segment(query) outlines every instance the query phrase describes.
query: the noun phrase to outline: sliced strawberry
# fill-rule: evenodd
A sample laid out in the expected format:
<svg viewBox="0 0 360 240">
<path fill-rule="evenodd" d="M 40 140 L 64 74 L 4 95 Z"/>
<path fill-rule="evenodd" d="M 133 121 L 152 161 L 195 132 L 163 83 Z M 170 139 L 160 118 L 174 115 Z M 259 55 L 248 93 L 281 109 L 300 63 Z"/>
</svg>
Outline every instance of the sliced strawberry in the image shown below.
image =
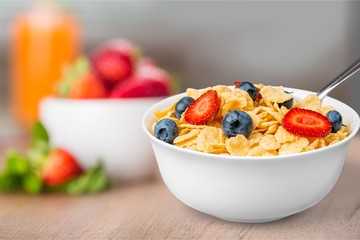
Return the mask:
<svg viewBox="0 0 360 240">
<path fill-rule="evenodd" d="M 189 105 L 185 113 L 185 119 L 188 123 L 196 125 L 201 125 L 205 124 L 211 120 L 214 116 L 219 108 L 220 102 L 216 91 L 214 90 L 209 90 L 203 94 L 197 99 L 191 103 Z"/>
<path fill-rule="evenodd" d="M 170 93 L 170 87 L 168 83 L 163 81 L 151 79 L 146 80 L 139 78 L 134 77 L 114 87 L 114 88 L 110 94 L 110 98 L 126 98 L 145 97 L 168 96 Z"/>
<path fill-rule="evenodd" d="M 100 79 L 103 80 L 106 85 L 110 87 L 124 80 L 133 74 L 133 65 L 132 58 L 128 55 L 121 52 L 116 49 L 107 48 L 109 49 L 102 49 L 95 54 L 92 58 L 92 66 L 95 72 Z"/>
<path fill-rule="evenodd" d="M 56 186 L 65 183 L 74 178 L 78 176 L 83 172 L 81 168 L 78 164 L 73 156 L 65 150 L 60 148 L 56 148 L 58 149 L 53 150 L 50 155 L 48 160 L 49 160 L 48 164 L 45 168 L 43 172 L 43 179 L 45 183 L 50 186 Z"/>
<path fill-rule="evenodd" d="M 256 99 L 256 102 L 260 102 L 260 101 L 262 98 L 262 96 L 260 92 L 260 88 L 256 88 L 258 89 L 258 95 Z"/>
<path fill-rule="evenodd" d="M 92 98 L 105 98 L 107 95 L 107 91 L 105 87 L 102 82 L 99 81 L 96 76 L 92 73 L 85 73 L 78 79 L 74 81 L 70 88 L 69 98 L 87 99 Z"/>
<path fill-rule="evenodd" d="M 326 136 L 331 132 L 332 126 L 330 122 L 326 117 L 319 113 L 311 110 L 299 108 L 293 108 L 288 112 L 286 113 L 283 119 L 282 126 L 289 132 L 299 136 L 308 137 L 317 137 L 317 138 Z"/>
</svg>

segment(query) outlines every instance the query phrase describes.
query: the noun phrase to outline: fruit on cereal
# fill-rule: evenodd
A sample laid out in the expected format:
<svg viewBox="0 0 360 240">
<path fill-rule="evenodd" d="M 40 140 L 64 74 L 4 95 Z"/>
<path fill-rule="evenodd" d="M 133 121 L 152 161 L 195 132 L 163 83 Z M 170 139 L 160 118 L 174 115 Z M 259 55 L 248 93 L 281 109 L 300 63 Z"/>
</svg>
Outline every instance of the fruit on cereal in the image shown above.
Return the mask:
<svg viewBox="0 0 360 240">
<path fill-rule="evenodd" d="M 258 96 L 259 91 L 258 90 L 252 83 L 248 82 L 242 82 L 235 87 L 243 90 L 247 92 L 248 92 L 248 93 L 253 100 L 255 101 Z"/>
<path fill-rule="evenodd" d="M 332 126 L 330 122 L 326 117 L 319 113 L 308 109 L 297 108 L 293 108 L 287 112 L 284 116 L 282 123 L 283 128 L 289 132 L 296 135 L 304 137 L 325 137 L 331 132 Z"/>
<path fill-rule="evenodd" d="M 332 128 L 331 132 L 334 133 L 335 133 L 340 130 L 340 129 L 342 125 L 342 116 L 339 112 L 335 110 L 330 110 L 326 115 L 326 116 L 330 122 L 332 126 Z"/>
<path fill-rule="evenodd" d="M 225 115 L 222 121 L 222 129 L 225 135 L 230 138 L 230 137 L 234 137 L 238 135 L 243 135 L 247 138 L 249 137 L 252 132 L 254 128 L 254 125 L 252 119 L 249 114 L 243 111 L 237 110 L 232 110 Z"/>
<path fill-rule="evenodd" d="M 185 96 L 179 100 L 175 106 L 174 116 L 178 119 L 180 119 L 183 112 L 188 108 L 189 104 L 193 102 L 195 100 L 191 97 Z"/>
<path fill-rule="evenodd" d="M 166 96 L 170 94 L 170 88 L 169 83 L 153 79 L 146 80 L 136 77 L 127 80 L 121 83 L 114 87 L 110 94 L 110 98 L 126 98 L 145 97 Z"/>
<path fill-rule="evenodd" d="M 48 163 L 43 172 L 43 179 L 44 183 L 50 186 L 57 186 L 61 184 L 65 183 L 74 178 L 82 174 L 83 171 L 76 161 L 74 157 L 68 152 L 60 148 L 56 148 L 58 149 L 53 150 L 50 155 L 48 159 Z"/>
<path fill-rule="evenodd" d="M 107 91 L 105 87 L 102 82 L 99 81 L 96 76 L 92 73 L 85 73 L 72 83 L 70 87 L 69 97 L 72 98 L 81 99 L 102 98 L 106 97 L 107 95 Z"/>
<path fill-rule="evenodd" d="M 191 103 L 189 105 L 186 111 L 185 112 L 185 121 L 188 123 L 195 125 L 201 125 L 206 124 L 211 120 L 212 120 L 219 108 L 220 104 L 218 95 L 216 91 L 214 90 L 208 90 L 198 98 Z"/>
<path fill-rule="evenodd" d="M 154 133 L 155 137 L 167 143 L 168 143 L 172 144 L 174 140 L 178 135 L 179 132 L 177 124 L 172 120 L 167 118 L 164 118 L 157 123 L 154 128 Z"/>
<path fill-rule="evenodd" d="M 92 67 L 99 78 L 108 86 L 112 86 L 130 77 L 133 72 L 134 65 L 130 56 L 120 51 L 116 48 L 109 47 L 105 47 L 100 49 L 93 55 L 91 63 L 92 63 Z"/>
<path fill-rule="evenodd" d="M 349 128 L 342 125 L 336 133 L 331 133 L 332 125 L 325 115 L 336 108 L 329 106 L 322 106 L 320 99 L 315 94 L 310 94 L 302 100 L 294 99 L 292 93 L 286 92 L 282 86 L 274 86 L 259 84 L 254 85 L 259 92 L 255 102 L 247 92 L 236 87 L 241 82 L 234 82 L 235 87 L 220 85 L 198 90 L 192 88 L 186 89 L 185 96 L 195 99 L 182 114 L 176 113 L 176 101 L 165 108 L 154 112 L 155 121 L 152 130 L 158 121 L 165 118 L 171 119 L 178 125 L 179 133 L 173 142 L 175 146 L 191 150 L 214 154 L 222 154 L 236 156 L 272 156 L 297 153 L 314 150 L 331 145 L 346 138 L 349 133 Z M 236 130 L 245 124 L 244 133 Z M 195 107 L 191 113 L 191 106 Z M 204 114 L 207 120 L 203 121 Z M 217 93 L 218 102 L 215 101 Z M 247 119 L 248 124 L 242 119 Z"/>
</svg>

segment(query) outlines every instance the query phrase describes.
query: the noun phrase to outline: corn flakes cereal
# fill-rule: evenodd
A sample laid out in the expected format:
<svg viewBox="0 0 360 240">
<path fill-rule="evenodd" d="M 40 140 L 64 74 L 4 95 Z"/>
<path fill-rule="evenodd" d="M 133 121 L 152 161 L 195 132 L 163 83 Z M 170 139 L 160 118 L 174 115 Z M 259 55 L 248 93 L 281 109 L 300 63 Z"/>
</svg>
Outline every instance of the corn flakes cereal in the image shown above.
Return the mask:
<svg viewBox="0 0 360 240">
<path fill-rule="evenodd" d="M 282 103 L 292 98 L 292 95 L 285 92 L 282 86 L 279 87 L 265 86 L 261 88 L 260 93 L 261 94 L 263 99 L 271 102 Z"/>
<path fill-rule="evenodd" d="M 294 107 L 302 108 L 311 110 L 315 111 L 320 112 L 321 106 L 321 101 L 316 95 L 312 94 L 311 94 L 307 96 L 301 101 L 297 101 L 295 102 Z"/>
<path fill-rule="evenodd" d="M 261 98 L 253 100 L 247 92 L 241 89 L 220 85 L 200 90 L 190 88 L 186 90 L 186 95 L 196 99 L 206 92 L 211 89 L 217 91 L 219 102 L 219 109 L 205 125 L 194 125 L 187 122 L 184 117 L 186 112 L 182 113 L 180 120 L 174 117 L 176 102 L 167 108 L 155 111 L 154 114 L 156 120 L 153 124 L 150 130 L 152 135 L 157 121 L 166 118 L 173 120 L 179 129 L 178 135 L 174 139 L 173 144 L 183 148 L 206 153 L 236 156 L 272 156 L 292 154 L 319 149 L 338 142 L 346 138 L 349 133 L 349 128 L 343 125 L 340 130 L 335 133 L 331 133 L 323 138 L 309 138 L 292 134 L 286 130 L 282 125 L 283 118 L 290 111 L 285 106 L 279 104 L 291 99 L 293 97 L 291 93 L 285 92 L 283 87 L 266 86 L 262 84 L 254 84 L 259 91 Z M 241 134 L 227 137 L 224 133 L 222 123 L 224 116 L 234 110 L 244 111 L 252 119 L 253 129 L 247 138 Z M 319 98 L 315 94 L 310 94 L 302 100 L 294 100 L 293 109 L 295 107 L 308 109 L 319 112 L 325 116 L 328 111 L 336 109 L 331 106 L 322 106 Z"/>
<path fill-rule="evenodd" d="M 201 130 L 197 137 L 197 149 L 202 152 L 213 153 L 225 152 L 225 143 L 221 143 L 222 137 L 221 139 L 222 132 L 220 128 L 212 127 L 206 127 Z"/>
<path fill-rule="evenodd" d="M 284 155 L 298 153 L 303 151 L 309 145 L 309 141 L 307 138 L 303 137 L 299 137 L 297 140 L 290 142 L 285 143 L 282 145 L 281 146 L 279 150 L 279 155 Z"/>
<path fill-rule="evenodd" d="M 290 133 L 287 131 L 281 126 L 280 126 L 275 134 L 275 137 L 277 141 L 281 144 L 289 142 L 292 142 L 298 139 L 299 137 L 295 135 Z"/>
<path fill-rule="evenodd" d="M 259 146 L 263 147 L 266 150 L 275 150 L 279 148 L 280 148 L 280 144 L 277 141 L 274 135 L 266 135 L 260 140 L 259 145 Z"/>
<path fill-rule="evenodd" d="M 175 108 L 176 102 L 174 103 L 170 106 L 168 108 L 161 110 L 156 110 L 154 114 L 156 119 L 160 120 L 161 119 L 165 117 L 165 116 L 169 117 L 174 112 Z"/>
<path fill-rule="evenodd" d="M 226 149 L 231 155 L 236 156 L 246 156 L 248 153 L 250 149 L 249 143 L 248 142 L 246 138 L 242 135 L 237 135 L 237 136 L 229 138 L 226 142 Z"/>
<path fill-rule="evenodd" d="M 254 146 L 256 147 L 251 148 L 247 155 L 248 156 L 263 156 L 263 154 L 265 154 L 267 152 L 266 149 L 262 148 L 264 147 L 258 146 Z"/>
</svg>

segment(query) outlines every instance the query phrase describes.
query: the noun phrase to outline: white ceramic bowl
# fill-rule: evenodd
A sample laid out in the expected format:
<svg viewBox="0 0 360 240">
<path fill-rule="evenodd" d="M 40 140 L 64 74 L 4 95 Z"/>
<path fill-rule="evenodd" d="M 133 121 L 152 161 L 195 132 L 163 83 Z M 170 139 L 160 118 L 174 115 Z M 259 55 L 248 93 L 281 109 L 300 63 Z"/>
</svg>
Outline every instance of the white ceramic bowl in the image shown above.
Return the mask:
<svg viewBox="0 0 360 240">
<path fill-rule="evenodd" d="M 40 119 L 47 129 L 50 135 L 51 142 L 54 146 L 63 147 L 73 153 L 83 167 L 87 168 L 93 166 L 99 158 L 104 161 L 108 175 L 115 181 L 130 181 L 142 179 L 152 174 L 155 167 L 155 158 L 149 142 L 148 142 L 144 133 L 141 129 L 141 119 L 143 114 L 149 107 L 164 98 L 111 99 L 87 100 L 61 99 L 62 98 L 49 97 L 42 100 L 40 104 Z"/>
<path fill-rule="evenodd" d="M 358 115 L 352 108 L 337 100 L 327 97 L 323 100 L 324 104 L 332 105 L 342 114 L 345 124 L 350 126 L 351 132 L 349 136 L 342 141 L 322 149 L 292 155 L 269 157 L 239 157 L 208 154 L 185 149 L 158 140 L 148 131 L 150 124 L 154 121 L 153 114 L 156 109 L 163 109 L 185 95 L 181 94 L 166 99 L 152 106 L 144 115 L 142 125 L 144 130 L 152 144 L 162 177 L 169 190 L 180 200 L 187 205 L 200 211 L 222 219 L 238 222 L 264 222 L 279 219 L 307 209 L 317 203 L 327 195 L 336 183 L 342 170 L 349 144 L 359 128 L 360 120 Z M 286 88 L 293 93 L 295 97 L 302 98 L 311 92 L 302 90 Z"/>
</svg>

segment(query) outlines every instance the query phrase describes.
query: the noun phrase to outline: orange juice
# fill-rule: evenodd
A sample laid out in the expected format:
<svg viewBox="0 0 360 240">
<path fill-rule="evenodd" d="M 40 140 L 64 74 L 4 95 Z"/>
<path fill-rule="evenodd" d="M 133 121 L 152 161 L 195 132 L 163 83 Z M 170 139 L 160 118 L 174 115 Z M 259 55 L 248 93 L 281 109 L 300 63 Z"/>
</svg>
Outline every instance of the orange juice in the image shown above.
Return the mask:
<svg viewBox="0 0 360 240">
<path fill-rule="evenodd" d="M 12 68 L 11 83 L 12 110 L 20 124 L 28 128 L 34 121 L 38 120 L 38 106 L 39 102 L 43 97 L 54 93 L 55 84 L 61 76 L 63 64 L 73 60 L 77 55 L 79 47 L 79 27 L 77 21 L 70 15 L 62 11 L 53 3 L 42 2 L 35 6 L 29 11 L 18 16 L 11 27 L 10 37 L 11 41 L 11 64 Z"/>
</svg>

